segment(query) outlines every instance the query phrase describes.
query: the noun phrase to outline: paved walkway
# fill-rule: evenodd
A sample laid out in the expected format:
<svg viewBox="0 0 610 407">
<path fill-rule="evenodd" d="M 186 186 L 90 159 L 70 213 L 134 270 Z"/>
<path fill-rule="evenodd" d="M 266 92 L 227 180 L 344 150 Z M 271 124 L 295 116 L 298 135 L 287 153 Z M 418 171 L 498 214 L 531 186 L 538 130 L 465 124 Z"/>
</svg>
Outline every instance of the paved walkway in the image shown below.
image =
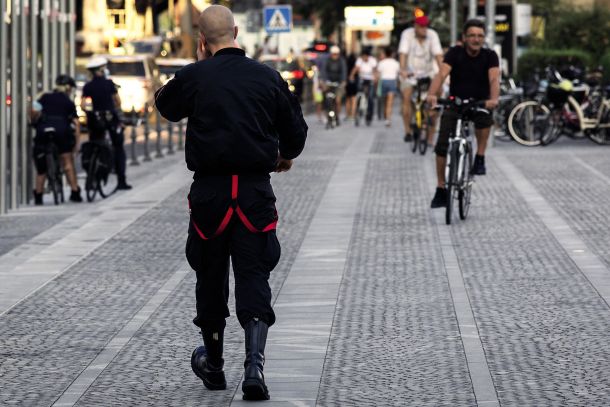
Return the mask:
<svg viewBox="0 0 610 407">
<path fill-rule="evenodd" d="M 488 153 L 488 176 L 477 178 L 470 218 L 446 227 L 443 211 L 428 209 L 434 188 L 433 155 L 415 156 L 401 140 L 400 128 L 354 128 L 352 122 L 327 132 L 312 118 L 308 147 L 291 172 L 272 176 L 281 218 L 278 234 L 282 243 L 282 259 L 270 278 L 278 320 L 269 333 L 265 372 L 271 395 L 269 406 L 610 406 L 610 215 L 610 162 L 607 149 L 585 142 L 561 141 L 547 148 L 529 149 L 501 142 Z M 191 321 L 194 313 L 194 276 L 183 258 L 187 219 L 185 199 L 190 177 L 179 154 L 130 170 L 135 189 L 92 204 L 25 208 L 0 218 L 0 405 L 45 406 L 155 405 L 162 406 L 236 406 L 250 404 L 241 400 L 240 380 L 243 368 L 243 335 L 234 316 L 228 319 L 225 352 L 228 391 L 208 392 L 190 370 L 190 352 L 201 341 Z"/>
</svg>

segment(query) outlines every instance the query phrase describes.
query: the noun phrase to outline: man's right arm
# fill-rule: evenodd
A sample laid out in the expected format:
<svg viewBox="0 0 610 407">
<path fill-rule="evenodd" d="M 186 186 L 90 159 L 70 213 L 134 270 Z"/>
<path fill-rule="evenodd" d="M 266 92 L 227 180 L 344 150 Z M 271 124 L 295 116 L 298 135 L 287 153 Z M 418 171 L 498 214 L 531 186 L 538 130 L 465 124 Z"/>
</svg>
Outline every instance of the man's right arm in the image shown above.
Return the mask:
<svg viewBox="0 0 610 407">
<path fill-rule="evenodd" d="M 183 90 L 183 83 L 179 70 L 173 78 L 165 85 L 156 91 L 155 96 L 155 104 L 161 115 L 168 120 L 173 122 L 177 122 L 190 115 L 191 111 L 190 105 L 186 100 L 186 96 Z"/>
<path fill-rule="evenodd" d="M 445 62 L 443 62 L 440 67 L 439 71 L 434 78 L 430 86 L 428 94 L 427 99 L 428 104 L 432 107 L 436 105 L 438 97 L 440 93 L 442 85 L 447 77 L 450 73 L 452 68 L 451 66 Z"/>
<path fill-rule="evenodd" d="M 279 109 L 276 124 L 276 129 L 279 135 L 279 154 L 282 159 L 291 160 L 297 157 L 303 151 L 307 135 L 308 127 L 304 119 L 300 105 L 296 96 L 291 93 L 286 82 L 281 77 L 278 72 L 277 77 L 280 89 L 278 103 Z"/>
</svg>

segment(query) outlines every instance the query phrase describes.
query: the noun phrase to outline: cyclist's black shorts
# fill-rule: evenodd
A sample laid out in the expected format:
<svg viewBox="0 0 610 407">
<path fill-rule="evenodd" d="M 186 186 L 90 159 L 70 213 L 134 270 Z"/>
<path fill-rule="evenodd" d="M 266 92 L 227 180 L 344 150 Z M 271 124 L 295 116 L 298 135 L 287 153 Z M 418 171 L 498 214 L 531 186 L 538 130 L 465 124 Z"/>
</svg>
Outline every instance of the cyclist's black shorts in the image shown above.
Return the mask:
<svg viewBox="0 0 610 407">
<path fill-rule="evenodd" d="M 454 132 L 458 117 L 457 112 L 452 109 L 448 108 L 444 110 L 440 120 L 439 134 L 435 150 L 436 156 L 446 157 L 449 145 L 449 138 Z M 491 113 L 477 112 L 474 116 L 473 121 L 476 129 L 483 129 L 491 127 L 493 124 L 493 117 Z"/>
<path fill-rule="evenodd" d="M 32 150 L 36 170 L 39 175 L 45 174 L 47 173 L 46 152 L 46 145 L 51 142 L 48 133 L 37 131 Z M 71 153 L 76 143 L 76 139 L 72 131 L 67 130 L 61 133 L 54 133 L 53 138 L 53 142 L 57 148 L 58 154 Z"/>
</svg>

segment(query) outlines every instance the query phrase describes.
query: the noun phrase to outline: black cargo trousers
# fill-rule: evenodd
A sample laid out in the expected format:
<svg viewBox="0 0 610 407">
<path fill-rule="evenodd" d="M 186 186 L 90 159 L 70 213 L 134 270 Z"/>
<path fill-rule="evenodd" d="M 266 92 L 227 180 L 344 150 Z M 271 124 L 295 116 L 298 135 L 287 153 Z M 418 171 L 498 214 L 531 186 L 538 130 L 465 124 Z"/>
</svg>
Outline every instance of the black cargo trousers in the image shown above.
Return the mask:
<svg viewBox="0 0 610 407">
<path fill-rule="evenodd" d="M 190 189 L 189 202 L 191 216 L 186 247 L 187 260 L 196 273 L 196 316 L 193 321 L 195 325 L 203 329 L 222 329 L 225 325 L 225 320 L 230 314 L 228 307 L 229 289 L 229 268 L 231 263 L 234 271 L 235 283 L 236 315 L 242 327 L 256 316 L 270 326 L 275 322 L 275 315 L 271 305 L 271 291 L 268 280 L 280 257 L 280 247 L 273 222 L 277 222 L 276 201 L 268 174 L 258 175 L 238 175 L 237 195 L 231 175 L 196 177 Z"/>
</svg>

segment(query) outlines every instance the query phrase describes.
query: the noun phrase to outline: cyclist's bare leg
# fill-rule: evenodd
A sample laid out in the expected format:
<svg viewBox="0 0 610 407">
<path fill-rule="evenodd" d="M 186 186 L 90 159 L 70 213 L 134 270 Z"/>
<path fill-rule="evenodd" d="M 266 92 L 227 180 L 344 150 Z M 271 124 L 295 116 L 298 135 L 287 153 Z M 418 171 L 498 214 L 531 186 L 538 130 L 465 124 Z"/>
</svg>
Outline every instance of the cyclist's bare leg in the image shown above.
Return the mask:
<svg viewBox="0 0 610 407">
<path fill-rule="evenodd" d="M 445 172 L 447 160 L 447 158 L 442 156 L 436 155 L 436 162 L 437 182 L 437 186 L 440 188 L 445 188 Z"/>
<path fill-rule="evenodd" d="M 482 156 L 484 156 L 486 151 L 487 145 L 489 139 L 491 127 L 483 129 L 475 129 L 475 134 L 477 141 L 477 155 Z"/>
<path fill-rule="evenodd" d="M 46 174 L 39 174 L 36 176 L 35 185 L 35 192 L 38 194 L 42 194 L 44 191 L 44 186 L 46 179 Z"/>
<path fill-rule="evenodd" d="M 72 191 L 78 191 L 79 187 L 78 186 L 73 159 L 73 155 L 70 151 L 69 153 L 65 153 L 60 155 L 63 168 L 69 183 Z"/>
<path fill-rule="evenodd" d="M 406 135 L 412 133 L 411 125 L 412 103 L 413 87 L 409 86 L 402 91 L 402 113 L 404 126 Z"/>
<path fill-rule="evenodd" d="M 356 96 L 350 96 L 346 98 L 346 113 L 347 117 L 351 117 L 352 119 L 355 115 L 356 109 Z"/>
</svg>

